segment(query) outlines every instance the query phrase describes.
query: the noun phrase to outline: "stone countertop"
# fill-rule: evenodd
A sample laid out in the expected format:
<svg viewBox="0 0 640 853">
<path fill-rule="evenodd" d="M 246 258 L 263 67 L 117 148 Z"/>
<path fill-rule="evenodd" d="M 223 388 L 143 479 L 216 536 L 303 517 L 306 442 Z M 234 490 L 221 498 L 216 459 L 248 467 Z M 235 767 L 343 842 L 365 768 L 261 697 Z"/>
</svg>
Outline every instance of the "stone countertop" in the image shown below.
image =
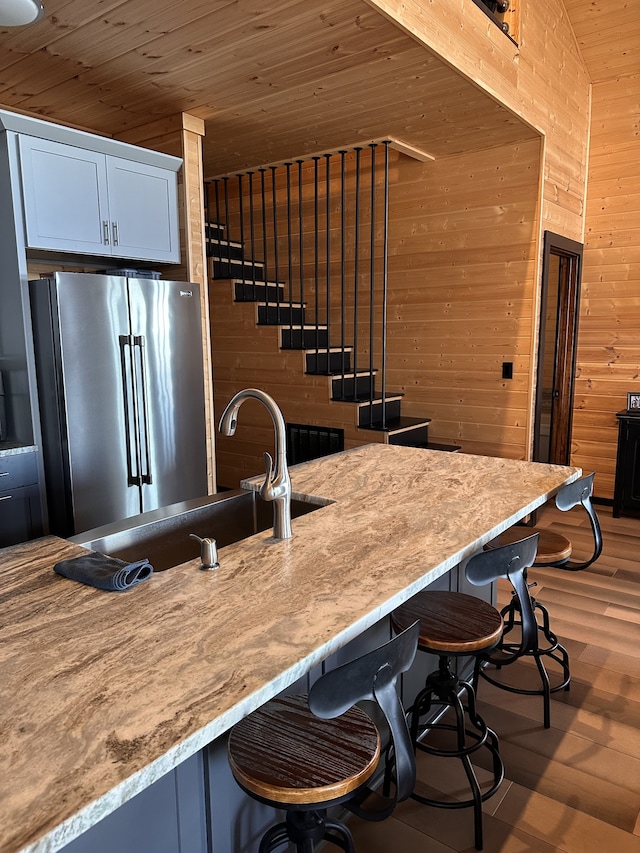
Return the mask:
<svg viewBox="0 0 640 853">
<path fill-rule="evenodd" d="M 0 458 L 8 456 L 18 455 L 22 454 L 35 452 L 38 448 L 33 445 L 24 445 L 17 442 L 3 441 L 5 442 L 0 442 Z"/>
<path fill-rule="evenodd" d="M 329 504 L 294 521 L 292 540 L 275 541 L 266 532 L 220 550 L 220 570 L 200 572 L 198 560 L 175 567 L 124 593 L 106 593 L 60 577 L 51 570 L 56 561 L 83 553 L 80 547 L 52 536 L 0 550 L 0 595 L 3 613 L 0 649 L 1 704 L 0 849 L 5 853 L 52 853 L 201 748 L 433 580 L 542 503 L 564 483 L 578 478 L 580 469 L 384 445 L 371 445 L 291 468 L 294 494 Z"/>
</svg>

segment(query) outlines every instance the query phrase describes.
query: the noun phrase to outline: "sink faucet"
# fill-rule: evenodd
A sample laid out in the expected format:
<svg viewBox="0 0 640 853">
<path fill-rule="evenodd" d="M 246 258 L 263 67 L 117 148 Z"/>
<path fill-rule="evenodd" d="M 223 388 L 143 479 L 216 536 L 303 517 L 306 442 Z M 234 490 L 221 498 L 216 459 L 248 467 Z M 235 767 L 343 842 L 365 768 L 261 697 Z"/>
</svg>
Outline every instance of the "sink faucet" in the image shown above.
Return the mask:
<svg viewBox="0 0 640 853">
<path fill-rule="evenodd" d="M 266 478 L 259 491 L 262 498 L 266 501 L 272 501 L 274 505 L 273 538 L 278 539 L 292 538 L 291 521 L 291 484 L 287 466 L 286 453 L 286 434 L 284 418 L 277 404 L 271 396 L 259 389 L 246 389 L 237 393 L 227 405 L 220 419 L 219 430 L 226 436 L 234 435 L 237 424 L 238 410 L 246 399 L 253 398 L 262 403 L 270 414 L 274 424 L 276 444 L 275 464 L 270 454 L 265 452 L 263 456 L 266 469 Z"/>
</svg>

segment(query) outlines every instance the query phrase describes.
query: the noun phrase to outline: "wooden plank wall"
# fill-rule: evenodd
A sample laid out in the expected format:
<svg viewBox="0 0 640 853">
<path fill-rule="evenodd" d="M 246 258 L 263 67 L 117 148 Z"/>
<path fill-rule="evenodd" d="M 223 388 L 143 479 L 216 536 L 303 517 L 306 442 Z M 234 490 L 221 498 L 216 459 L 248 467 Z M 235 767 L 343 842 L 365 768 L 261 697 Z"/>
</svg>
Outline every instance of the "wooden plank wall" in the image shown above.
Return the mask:
<svg viewBox="0 0 640 853">
<path fill-rule="evenodd" d="M 531 450 L 532 409 L 542 230 L 548 229 L 582 241 L 590 101 L 588 78 L 562 5 L 549 10 L 531 4 L 520 11 L 521 48 L 515 46 L 488 21 L 480 27 L 468 2 L 463 9 L 441 0 L 430 2 L 427 14 L 418 0 L 369 0 L 370 4 L 401 25 L 410 34 L 457 67 L 532 126 L 531 142 L 512 144 L 505 148 L 441 158 L 427 165 L 403 161 L 391 194 L 389 372 L 388 387 L 405 391 L 403 413 L 433 418 L 430 434 L 434 440 L 457 440 L 465 451 L 526 458 Z M 502 380 L 501 362 L 514 362 L 514 380 Z M 220 368 L 216 368 L 216 382 L 223 381 Z M 541 130 L 545 138 L 536 138 L 535 127 Z"/>
<path fill-rule="evenodd" d="M 432 418 L 430 433 L 433 440 L 458 442 L 465 452 L 525 459 L 527 451 L 527 430 L 536 301 L 536 263 L 541 139 L 526 143 L 450 157 L 423 164 L 405 160 L 397 185 L 392 186 L 390 212 L 389 385 L 405 392 L 404 413 Z M 502 362 L 513 362 L 513 380 L 502 379 Z"/>
<path fill-rule="evenodd" d="M 403 414 L 432 420 L 430 435 L 433 440 L 460 443 L 464 451 L 516 458 L 525 458 L 534 314 L 541 140 L 537 137 L 526 143 L 421 163 L 390 151 L 390 216 L 388 279 L 388 358 L 387 393 L 403 393 Z M 368 431 L 356 430 L 354 407 L 330 401 L 328 379 L 305 376 L 301 353 L 278 353 L 276 329 L 255 328 L 255 306 L 231 304 L 228 282 L 214 282 L 210 290 L 216 411 L 239 389 L 253 385 L 268 390 L 280 404 L 287 421 L 344 427 L 346 447 L 382 438 Z M 259 411 L 245 414 L 246 429 L 231 440 L 218 439 L 218 469 L 221 483 L 228 485 L 261 469 L 261 452 L 272 440 L 269 420 Z M 359 367 L 368 365 L 368 230 L 370 182 L 366 160 L 362 192 L 363 244 L 361 306 L 364 310 L 358 335 Z M 339 344 L 341 256 L 338 252 L 331 263 L 332 345 Z M 305 243 L 305 295 L 313 320 L 313 228 L 307 227 Z M 332 242 L 339 245 L 340 201 L 339 170 L 335 170 L 331 193 Z M 279 203 L 280 277 L 286 279 L 286 206 Z M 348 159 L 346 205 L 350 225 L 353 212 L 353 156 Z M 325 245 L 324 176 L 321 172 L 321 208 L 319 246 Z M 322 254 L 319 279 L 321 307 L 326 300 L 326 265 Z M 514 362 L 514 379 L 502 380 L 502 361 Z M 380 288 L 382 244 L 377 243 L 376 286 Z M 236 206 L 230 224 L 230 237 L 240 234 Z M 294 268 L 297 274 L 298 231 L 294 220 Z M 376 336 L 381 332 L 380 304 L 375 305 Z M 303 193 L 307 207 L 313 194 L 309 182 Z M 346 343 L 353 343 L 352 324 L 348 320 Z M 353 246 L 353 227 L 346 233 L 350 253 Z M 347 318 L 351 317 L 353 298 L 349 287 Z M 350 281 L 353 260 L 349 254 L 346 277 Z M 261 250 L 261 228 L 256 228 L 256 246 Z M 373 363 L 379 368 L 379 343 Z M 271 193 L 267 191 L 267 210 L 271 211 Z"/>
<path fill-rule="evenodd" d="M 435 52 L 527 122 L 544 133 L 546 138 L 544 172 L 542 227 L 582 243 L 589 123 L 589 79 L 572 30 L 562 3 L 519 3 L 519 44 L 515 45 L 469 0 L 453 3 L 448 0 L 431 0 L 427 5 L 420 0 L 365 0 L 393 20 L 408 33 Z"/>
<path fill-rule="evenodd" d="M 579 326 L 572 462 L 588 471 L 596 470 L 596 494 L 610 499 L 613 495 L 617 436 L 616 412 L 626 408 L 627 392 L 640 390 L 640 163 L 638 144 L 638 129 L 640 122 L 640 74 L 608 80 L 594 85 L 582 294 Z"/>
</svg>

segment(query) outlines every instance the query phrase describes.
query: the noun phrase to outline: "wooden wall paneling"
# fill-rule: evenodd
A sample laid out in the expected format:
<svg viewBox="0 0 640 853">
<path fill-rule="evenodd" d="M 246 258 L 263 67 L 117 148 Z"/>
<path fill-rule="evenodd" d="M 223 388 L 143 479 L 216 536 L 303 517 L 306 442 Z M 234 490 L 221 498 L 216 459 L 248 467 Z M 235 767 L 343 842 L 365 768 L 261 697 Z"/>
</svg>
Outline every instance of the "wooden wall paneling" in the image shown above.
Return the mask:
<svg viewBox="0 0 640 853">
<path fill-rule="evenodd" d="M 433 440 L 461 442 L 464 450 L 524 458 L 527 453 L 531 393 L 532 334 L 536 287 L 539 221 L 540 140 L 420 164 L 391 151 L 390 228 L 387 392 L 403 392 L 403 413 L 433 419 L 429 431 Z M 280 354 L 277 361 L 266 360 L 263 351 L 258 359 L 254 344 L 247 345 L 256 310 L 238 306 L 243 318 L 240 324 L 217 306 L 211 313 L 217 395 L 224 389 L 229 395 L 249 383 L 278 389 L 278 401 L 297 421 L 336 424 L 337 403 L 328 404 L 328 386 L 313 377 L 300 377 L 300 357 Z M 324 305 L 324 243 L 325 239 L 324 176 L 321 170 L 320 249 L 320 304 Z M 340 163 L 332 164 L 332 232 L 340 221 L 338 177 Z M 338 257 L 331 264 L 333 321 L 338 304 L 340 271 Z M 306 300 L 311 301 L 312 246 L 305 244 Z M 368 361 L 368 331 L 363 325 L 359 331 L 360 367 Z M 348 444 L 373 440 L 370 433 L 354 432 L 352 423 L 345 436 Z M 284 207 L 277 207 L 281 257 L 285 257 Z M 229 186 L 232 203 L 232 238 L 239 226 L 234 184 Z M 514 380 L 502 380 L 502 361 L 514 362 Z M 217 462 L 229 472 L 233 469 L 221 448 Z M 274 330 L 259 330 L 258 340 L 266 333 L 274 346 Z M 267 182 L 267 208 L 271 217 L 271 183 Z M 262 451 L 257 445 L 251 462 L 255 468 Z M 370 186 L 364 192 L 365 217 L 368 212 L 367 197 Z M 218 293 L 221 283 L 215 281 L 210 288 Z M 376 331 L 380 328 L 380 313 L 376 310 Z M 313 196 L 305 187 L 305 203 Z M 248 435 L 243 439 L 246 447 L 252 442 Z M 282 365 L 278 379 L 272 374 Z"/>
<path fill-rule="evenodd" d="M 640 118 L 640 78 L 637 74 L 596 84 L 593 89 L 593 110 L 582 290 L 577 359 L 578 374 L 574 406 L 574 441 L 572 463 L 597 472 L 596 487 L 598 496 L 611 499 L 613 494 L 617 437 L 616 411 L 626 409 L 626 393 L 640 388 L 640 339 L 637 334 L 640 323 L 640 216 L 640 170 L 637 153 L 637 135 Z"/>
<path fill-rule="evenodd" d="M 497 453 L 523 459 L 527 453 L 528 391 L 531 384 L 532 320 L 535 302 L 535 276 L 539 226 L 537 208 L 540 162 L 540 141 L 533 142 L 440 159 L 428 164 L 406 163 L 397 186 L 392 186 L 389 322 L 389 375 L 406 395 L 403 406 L 407 414 L 417 414 L 418 409 L 433 419 L 429 430 L 433 440 L 461 442 L 463 451 Z M 502 361 L 514 361 L 514 380 L 502 380 Z M 475 395 L 474 404 L 469 403 L 467 394 Z M 475 280 L 474 270 L 482 271 Z"/>
</svg>

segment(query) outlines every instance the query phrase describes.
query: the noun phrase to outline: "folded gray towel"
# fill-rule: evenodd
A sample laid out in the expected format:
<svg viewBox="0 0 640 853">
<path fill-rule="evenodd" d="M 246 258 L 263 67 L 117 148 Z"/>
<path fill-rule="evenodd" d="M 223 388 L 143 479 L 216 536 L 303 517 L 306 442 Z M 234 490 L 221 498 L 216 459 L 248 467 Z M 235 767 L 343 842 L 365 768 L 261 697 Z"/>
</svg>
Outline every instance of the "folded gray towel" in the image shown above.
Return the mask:
<svg viewBox="0 0 640 853">
<path fill-rule="evenodd" d="M 111 591 L 123 591 L 149 578 L 153 572 L 153 568 L 147 559 L 131 563 L 96 552 L 90 551 L 85 555 L 59 562 L 54 567 L 54 571 L 63 576 L 100 589 Z"/>
</svg>

